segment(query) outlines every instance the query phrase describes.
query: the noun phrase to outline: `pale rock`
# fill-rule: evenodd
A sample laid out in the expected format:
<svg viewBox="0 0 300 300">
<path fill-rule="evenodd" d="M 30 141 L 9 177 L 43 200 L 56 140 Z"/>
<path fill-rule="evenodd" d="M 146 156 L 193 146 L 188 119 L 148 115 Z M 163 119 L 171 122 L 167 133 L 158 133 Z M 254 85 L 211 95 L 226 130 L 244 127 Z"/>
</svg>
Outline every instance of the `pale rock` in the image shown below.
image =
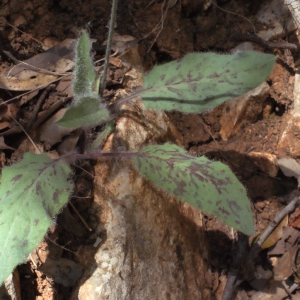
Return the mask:
<svg viewBox="0 0 300 300">
<path fill-rule="evenodd" d="M 265 25 L 268 29 L 260 31 L 257 35 L 267 41 L 274 37 L 279 36 L 283 34 L 285 35 L 295 30 L 296 27 L 289 11 L 288 7 L 284 4 L 284 0 L 274 0 L 264 5 L 257 14 L 256 17 L 259 22 Z"/>
<path fill-rule="evenodd" d="M 247 156 L 254 164 L 260 168 L 260 170 L 271 177 L 276 177 L 277 174 L 279 169 L 277 162 L 277 158 L 276 156 L 269 153 L 263 152 L 251 152 L 247 154 Z"/>
<path fill-rule="evenodd" d="M 141 299 L 145 300 L 184 299 L 211 299 L 209 290 L 206 286 L 204 277 L 207 269 L 205 262 L 205 239 L 203 233 L 200 212 L 186 204 L 181 203 L 156 188 L 136 172 L 128 160 L 99 160 L 95 167 L 94 211 L 98 212 L 99 225 L 97 234 L 100 235 L 104 227 L 106 237 L 97 249 L 93 246 L 85 246 L 78 258 L 78 263 L 85 266 L 85 271 L 78 288 L 74 292 L 71 299 L 88 300 L 99 300 L 103 299 L 120 300 L 130 300 Z M 126 114 L 117 121 L 115 131 L 107 140 L 104 150 L 124 151 L 137 149 L 149 142 L 162 141 L 180 141 L 181 137 L 173 132 L 170 136 L 169 122 L 164 113 L 155 111 L 133 110 L 141 104 L 136 100 L 134 106 L 127 107 Z"/>
</svg>

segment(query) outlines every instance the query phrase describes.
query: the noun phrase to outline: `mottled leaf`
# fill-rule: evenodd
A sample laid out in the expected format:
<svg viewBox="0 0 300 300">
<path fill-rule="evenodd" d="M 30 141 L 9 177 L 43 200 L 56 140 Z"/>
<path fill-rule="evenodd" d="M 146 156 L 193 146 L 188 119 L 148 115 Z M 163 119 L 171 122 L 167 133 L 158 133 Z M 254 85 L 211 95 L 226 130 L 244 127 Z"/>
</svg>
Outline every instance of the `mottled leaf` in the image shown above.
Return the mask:
<svg viewBox="0 0 300 300">
<path fill-rule="evenodd" d="M 74 76 L 73 89 L 75 95 L 82 95 L 86 96 L 94 93 L 94 85 L 96 76 L 92 62 L 90 56 L 91 46 L 89 38 L 86 32 L 84 30 L 83 32 L 78 40 L 76 48 Z"/>
<path fill-rule="evenodd" d="M 189 155 L 181 148 L 175 145 L 168 144 L 162 145 L 150 145 L 143 148 L 134 156 L 131 158 L 138 171 L 144 175 L 158 186 L 173 196 L 196 207 L 206 212 L 211 213 L 227 224 L 246 234 L 251 235 L 254 229 L 253 220 L 250 204 L 245 189 L 228 167 L 220 162 L 213 162 L 204 157 L 193 157 Z"/>
<path fill-rule="evenodd" d="M 69 195 L 72 189 L 72 184 L 67 180 L 71 170 L 64 162 L 50 159 L 47 155 L 43 154 L 39 155 L 30 153 L 26 153 L 22 161 L 9 167 L 4 168 L 2 174 L 2 181 L 0 187 L 0 285 L 9 275 L 15 266 L 24 261 L 42 239 L 46 232 L 48 227 L 53 223 L 53 219 L 62 207 L 67 203 Z"/>
<path fill-rule="evenodd" d="M 69 108 L 64 115 L 56 124 L 63 127 L 72 128 L 76 128 L 84 126 L 91 126 L 99 124 L 104 122 L 108 120 L 110 116 L 108 110 L 104 107 L 100 105 L 97 97 L 82 97 L 81 100 L 74 105 Z"/>
<path fill-rule="evenodd" d="M 143 88 L 138 94 L 142 97 L 145 107 L 162 110 L 176 110 L 187 113 L 198 113 L 213 108 L 227 100 L 241 95 L 253 89 L 263 82 L 272 71 L 276 57 L 272 55 L 251 51 L 239 52 L 232 55 L 221 55 L 213 53 L 193 53 L 186 55 L 181 61 L 175 61 L 155 67 L 148 75 L 144 76 L 144 83 Z"/>
</svg>

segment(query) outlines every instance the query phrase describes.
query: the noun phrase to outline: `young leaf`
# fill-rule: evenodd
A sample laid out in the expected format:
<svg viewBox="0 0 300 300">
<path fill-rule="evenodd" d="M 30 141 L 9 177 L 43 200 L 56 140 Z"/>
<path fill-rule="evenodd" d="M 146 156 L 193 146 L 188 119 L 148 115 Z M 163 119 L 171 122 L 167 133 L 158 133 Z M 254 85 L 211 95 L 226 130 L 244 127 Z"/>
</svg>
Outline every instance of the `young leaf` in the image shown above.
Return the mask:
<svg viewBox="0 0 300 300">
<path fill-rule="evenodd" d="M 48 227 L 53 223 L 52 219 L 67 202 L 70 193 L 72 189 L 72 184 L 67 180 L 70 174 L 71 170 L 64 162 L 52 160 L 45 154 L 38 155 L 30 153 L 26 153 L 22 161 L 11 166 L 3 169 L 2 180 L 0 188 L 0 285 L 9 275 L 15 266 L 24 261 L 42 239 L 46 232 Z"/>
<path fill-rule="evenodd" d="M 155 67 L 148 75 L 144 76 L 144 84 L 143 88 L 138 94 L 142 97 L 145 107 L 161 110 L 176 110 L 187 113 L 199 113 L 205 110 L 211 109 L 227 100 L 243 94 L 253 89 L 264 81 L 271 72 L 273 68 L 276 57 L 272 55 L 251 51 L 239 52 L 232 55 L 220 55 L 213 53 L 194 53 L 186 55 L 181 61 L 175 61 Z"/>
<path fill-rule="evenodd" d="M 94 94 L 99 91 L 94 91 L 93 87 L 94 87 L 96 76 L 92 62 L 90 57 L 90 53 L 91 47 L 89 38 L 86 32 L 84 30 L 78 41 L 76 48 L 75 64 L 74 77 L 73 88 L 74 94 L 78 96 L 81 95 L 90 95 Z"/>
<path fill-rule="evenodd" d="M 114 130 L 115 124 L 113 121 L 107 122 L 104 129 L 93 142 L 89 148 L 89 152 L 95 151 L 98 147 L 99 148 L 105 138 Z"/>
<path fill-rule="evenodd" d="M 91 126 L 99 124 L 109 120 L 110 115 L 107 109 L 99 105 L 99 101 L 97 97 L 91 97 L 82 97 L 81 100 L 74 105 L 69 108 L 64 115 L 56 124 L 63 127 L 72 128 L 76 128 L 84 126 Z"/>
<path fill-rule="evenodd" d="M 246 234 L 251 235 L 254 229 L 253 220 L 250 204 L 245 189 L 228 167 L 220 162 L 213 162 L 204 157 L 193 157 L 189 155 L 181 148 L 175 145 L 169 144 L 162 145 L 150 145 L 143 148 L 134 156 L 131 158 L 137 170 L 162 189 L 166 191 L 173 196 L 198 208 L 206 212 L 211 213 L 227 224 Z"/>
</svg>

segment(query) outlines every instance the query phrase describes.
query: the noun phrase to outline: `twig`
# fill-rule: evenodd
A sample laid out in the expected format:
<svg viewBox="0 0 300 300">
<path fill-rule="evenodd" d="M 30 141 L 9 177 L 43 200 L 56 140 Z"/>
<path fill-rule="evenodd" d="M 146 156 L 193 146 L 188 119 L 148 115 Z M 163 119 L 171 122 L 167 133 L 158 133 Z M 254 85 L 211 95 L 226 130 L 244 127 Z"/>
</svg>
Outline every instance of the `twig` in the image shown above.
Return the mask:
<svg viewBox="0 0 300 300">
<path fill-rule="evenodd" d="M 4 103 L 8 103 L 20 98 L 21 97 L 26 95 L 36 90 L 42 89 L 47 87 L 49 85 L 56 82 L 61 80 L 62 79 L 71 75 L 72 74 L 68 74 L 64 75 L 46 84 L 40 86 L 34 89 L 28 91 L 24 93 L 12 98 L 8 100 L 4 101 Z"/>
<path fill-rule="evenodd" d="M 105 60 L 103 72 L 101 80 L 100 97 L 102 98 L 106 85 L 106 79 L 109 61 L 109 58 L 111 50 L 112 39 L 113 35 L 114 27 L 116 16 L 118 0 L 113 0 L 112 4 L 111 15 L 110 19 L 109 32 L 107 42 L 105 57 Z"/>
<path fill-rule="evenodd" d="M 52 240 L 48 237 L 46 237 L 48 240 L 57 246 L 63 249 L 72 253 L 76 255 L 79 255 L 77 253 L 63 246 L 58 244 L 54 241 Z"/>
<path fill-rule="evenodd" d="M 294 210 L 296 209 L 297 203 L 300 199 L 300 197 L 295 197 L 295 198 L 291 200 L 291 202 L 287 205 L 276 215 L 274 219 L 268 226 L 262 234 L 258 240 L 254 245 L 249 254 L 255 250 L 252 249 L 261 247 L 261 246 L 268 237 L 276 227 L 282 220 L 285 216 Z"/>
<path fill-rule="evenodd" d="M 54 85 L 49 85 L 44 91 L 35 105 L 33 112 L 31 114 L 30 119 L 26 127 L 26 130 L 29 131 L 32 127 L 37 117 L 39 111 L 46 97 L 50 91 L 54 89 Z"/>
<path fill-rule="evenodd" d="M 29 255 L 32 262 L 36 269 L 38 269 L 38 267 L 32 256 L 31 252 Z"/>
<path fill-rule="evenodd" d="M 218 8 L 222 11 L 226 13 L 238 16 L 242 18 L 251 24 L 252 28 L 253 28 L 253 32 L 256 33 L 255 27 L 251 21 L 247 18 L 237 13 L 235 13 L 231 11 L 226 10 L 217 5 L 217 3 L 213 0 L 210 1 Z"/>
<path fill-rule="evenodd" d="M 21 61 L 14 57 L 10 52 L 3 50 L 4 55 L 5 54 L 16 63 L 16 65 L 10 69 L 7 75 L 7 77 L 11 76 L 9 75 L 15 67 L 16 67 L 22 64 L 28 67 L 29 67 L 29 69 L 42 73 L 50 75 L 61 76 L 68 74 L 69 75 L 68 73 L 60 73 L 49 71 L 45 69 L 40 68 L 33 65 L 31 65 L 25 62 L 26 61 Z"/>
<path fill-rule="evenodd" d="M 1 22 L 6 21 L 3 23 L 5 23 L 13 28 L 18 31 L 22 33 L 23 34 L 27 35 L 28 36 L 33 40 L 39 44 L 43 46 L 44 44 L 30 35 L 31 34 L 26 33 L 23 31 L 19 29 L 15 26 L 9 23 L 5 20 L 1 20 Z"/>
<path fill-rule="evenodd" d="M 91 229 L 88 225 L 77 210 L 74 206 L 70 200 L 69 203 L 73 209 L 76 214 L 80 219 L 86 228 L 91 232 L 93 231 L 92 228 Z"/>
<path fill-rule="evenodd" d="M 297 46 L 294 44 L 283 42 L 269 42 L 265 40 L 254 34 L 244 34 L 238 33 L 240 34 L 235 34 L 230 38 L 233 40 L 238 42 L 245 41 L 249 41 L 262 45 L 264 48 L 269 49 L 275 49 L 273 48 L 284 49 L 297 50 Z"/>
<path fill-rule="evenodd" d="M 42 153 L 38 147 L 36 145 L 32 139 L 23 127 L 16 119 L 11 116 L 11 117 L 18 125 L 22 130 L 30 141 L 34 147 L 36 149 L 37 153 L 41 154 Z"/>
<path fill-rule="evenodd" d="M 164 23 L 168 10 L 168 2 L 167 4 L 165 12 L 164 11 L 164 7 L 166 3 L 166 0 L 164 0 L 164 1 L 162 5 L 161 12 L 161 19 L 154 29 L 145 37 L 143 38 L 145 38 L 153 32 L 158 29 L 158 26 L 160 26 L 159 32 L 157 34 L 154 40 L 151 45 L 147 51 L 148 54 L 149 52 L 153 46 L 157 39 L 163 29 L 164 25 Z"/>
<path fill-rule="evenodd" d="M 253 264 L 253 259 L 259 251 L 261 246 L 268 237 L 285 216 L 293 211 L 297 207 L 297 203 L 300 199 L 300 197 L 296 197 L 291 200 L 291 202 L 287 205 L 278 213 L 274 219 L 268 226 L 262 234 L 258 240 L 252 247 L 245 260 L 247 266 Z M 239 263 L 238 267 L 233 266 L 229 273 L 225 289 L 223 295 L 222 300 L 229 300 L 233 299 L 233 293 L 237 287 L 243 280 L 236 281 L 237 279 L 239 267 L 243 264 Z M 240 256 L 242 254 L 240 253 L 236 256 Z"/>
<path fill-rule="evenodd" d="M 242 262 L 246 255 L 245 255 L 248 242 L 248 237 L 240 233 L 238 233 L 237 248 L 234 254 L 234 260 L 228 274 L 226 285 L 222 296 L 222 300 L 231 300 L 235 289 L 235 284 Z"/>
<path fill-rule="evenodd" d="M 73 98 L 71 97 L 66 97 L 68 98 L 61 99 L 56 102 L 47 110 L 41 113 L 39 117 L 33 126 L 32 129 L 33 130 L 40 126 L 41 122 L 42 123 L 51 115 L 57 110 L 65 103 L 69 100 Z"/>
</svg>

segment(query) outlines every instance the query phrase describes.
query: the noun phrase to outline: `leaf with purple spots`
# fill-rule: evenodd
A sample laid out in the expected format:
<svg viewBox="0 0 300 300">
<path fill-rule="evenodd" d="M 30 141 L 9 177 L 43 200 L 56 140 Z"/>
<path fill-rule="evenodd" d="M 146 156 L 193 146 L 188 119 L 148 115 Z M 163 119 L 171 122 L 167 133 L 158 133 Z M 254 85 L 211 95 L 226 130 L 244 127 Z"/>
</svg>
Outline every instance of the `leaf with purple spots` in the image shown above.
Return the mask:
<svg viewBox="0 0 300 300">
<path fill-rule="evenodd" d="M 131 159 L 139 172 L 145 176 L 159 187 L 180 200 L 189 203 L 195 207 L 212 214 L 230 226 L 246 234 L 251 235 L 254 229 L 253 220 L 250 203 L 245 189 L 236 177 L 228 167 L 220 162 L 211 161 L 204 157 L 194 157 L 189 155 L 181 148 L 175 145 L 168 144 L 162 145 L 150 145 L 144 147 L 135 155 Z"/>
<path fill-rule="evenodd" d="M 145 107 L 161 110 L 176 110 L 187 113 L 199 113 L 213 108 L 229 99 L 239 96 L 253 89 L 263 82 L 272 71 L 277 56 L 251 51 L 244 52 L 238 52 L 232 55 L 221 55 L 214 53 L 192 53 L 187 55 L 179 61 L 173 61 L 159 66 L 155 66 L 151 72 L 143 78 L 144 82 L 143 89 L 137 94 L 142 97 Z"/>
<path fill-rule="evenodd" d="M 2 181 L 0 187 L 0 284 L 6 279 L 13 270 L 15 266 L 24 261 L 42 239 L 46 232 L 48 227 L 53 224 L 53 219 L 58 212 L 67 202 L 73 186 L 68 180 L 71 170 L 67 164 L 58 160 L 53 160 L 44 154 L 39 155 L 30 153 L 26 153 L 22 161 L 11 166 L 4 168 L 2 174 Z"/>
</svg>

